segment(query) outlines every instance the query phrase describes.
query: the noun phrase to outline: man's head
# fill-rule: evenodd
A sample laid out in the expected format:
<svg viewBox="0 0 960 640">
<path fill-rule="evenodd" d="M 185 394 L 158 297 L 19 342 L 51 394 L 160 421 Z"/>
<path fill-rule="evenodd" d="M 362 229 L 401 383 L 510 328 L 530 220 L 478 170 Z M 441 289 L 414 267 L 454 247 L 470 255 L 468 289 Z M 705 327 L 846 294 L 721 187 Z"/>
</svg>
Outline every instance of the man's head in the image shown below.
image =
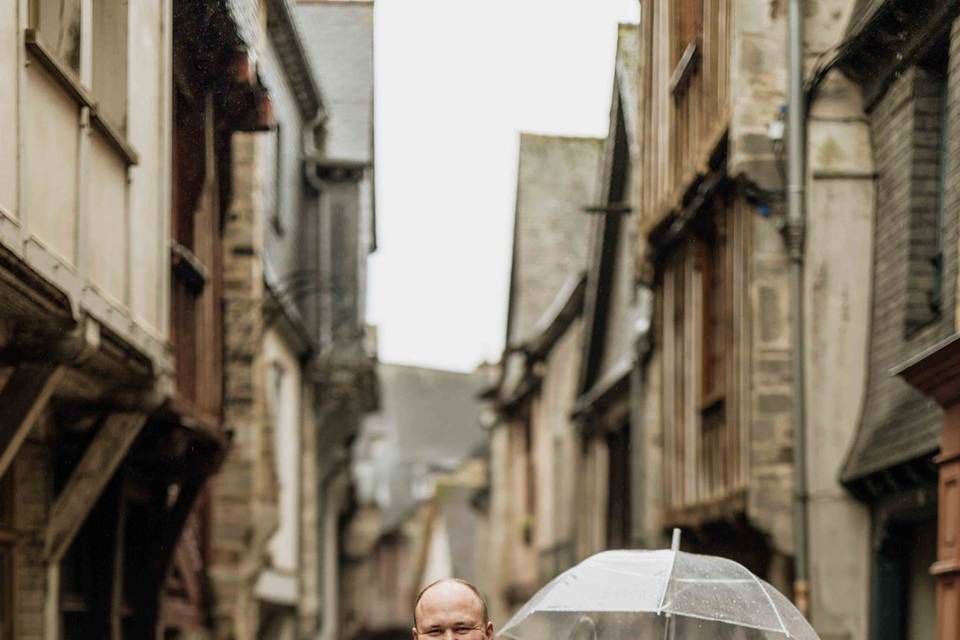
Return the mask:
<svg viewBox="0 0 960 640">
<path fill-rule="evenodd" d="M 494 632 L 493 624 L 489 619 L 486 603 L 477 589 L 471 583 L 458 579 L 444 579 L 431 584 L 420 592 L 414 605 L 414 617 L 413 640 L 446 639 L 451 637 L 457 640 L 493 640 Z"/>
</svg>

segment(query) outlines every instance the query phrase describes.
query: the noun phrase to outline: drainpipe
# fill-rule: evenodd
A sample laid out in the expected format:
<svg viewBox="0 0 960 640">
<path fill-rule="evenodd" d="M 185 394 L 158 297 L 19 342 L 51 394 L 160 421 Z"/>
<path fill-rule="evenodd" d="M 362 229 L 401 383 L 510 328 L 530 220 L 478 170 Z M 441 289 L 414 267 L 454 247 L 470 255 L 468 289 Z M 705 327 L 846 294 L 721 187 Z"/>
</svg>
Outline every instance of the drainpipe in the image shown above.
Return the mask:
<svg viewBox="0 0 960 640">
<path fill-rule="evenodd" d="M 789 0 L 788 23 L 788 153 L 787 215 L 784 232 L 789 258 L 793 360 L 792 365 L 792 415 L 794 464 L 793 511 L 793 535 L 795 551 L 795 576 L 794 589 L 796 605 L 805 616 L 809 614 L 808 543 L 805 420 L 805 374 L 803 296 L 803 263 L 805 228 L 805 130 L 806 120 L 803 85 L 803 0 Z"/>
</svg>

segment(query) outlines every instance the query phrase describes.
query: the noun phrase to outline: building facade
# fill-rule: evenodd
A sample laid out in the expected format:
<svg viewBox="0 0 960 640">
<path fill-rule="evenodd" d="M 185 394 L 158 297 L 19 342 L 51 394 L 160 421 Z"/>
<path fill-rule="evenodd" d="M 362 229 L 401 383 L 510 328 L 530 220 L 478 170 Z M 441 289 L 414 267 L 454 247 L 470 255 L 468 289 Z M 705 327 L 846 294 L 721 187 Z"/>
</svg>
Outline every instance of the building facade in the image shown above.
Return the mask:
<svg viewBox="0 0 960 640">
<path fill-rule="evenodd" d="M 0 553 L 0 636 L 23 638 L 315 638 L 325 623 L 323 596 L 336 596 L 325 576 L 337 559 L 337 545 L 322 538 L 324 528 L 335 533 L 337 508 L 326 518 L 332 451 L 343 450 L 376 396 L 373 357 L 363 318 L 366 255 L 375 248 L 372 202 L 372 4 L 363 2 L 359 33 L 321 54 L 327 74 L 351 78 L 366 101 L 345 97 L 334 80 L 329 104 L 321 90 L 323 80 L 302 39 L 297 6 L 285 0 L 171 0 L 153 5 L 67 0 L 0 4 L 0 78 L 8 89 L 0 100 L 0 115 L 9 126 L 0 144 L 0 302 L 3 330 L 0 400 L 5 422 L 0 448 L 3 523 Z M 303 19 L 311 28 L 339 29 L 357 7 L 340 1 L 329 15 Z M 328 143 L 332 138 L 362 147 L 363 157 L 341 158 Z"/>
<path fill-rule="evenodd" d="M 229 206 L 229 135 L 261 126 L 264 93 L 243 65 L 249 49 L 230 5 L 179 0 L 148 7 L 124 2 L 3 3 L 0 63 L 5 91 L 0 109 L 9 127 L 0 156 L 0 205 L 3 221 L 5 354 L 3 477 L 6 488 L 2 635 L 21 638 L 111 637 L 170 637 L 203 625 L 204 595 L 193 588 L 206 560 L 203 539 L 206 480 L 218 467 L 228 443 L 221 400 L 222 363 L 216 341 L 223 327 L 218 305 L 222 276 L 217 223 Z M 188 34 L 214 31 L 218 40 L 184 39 Z M 194 147 L 186 150 L 181 142 L 189 134 Z M 196 349 L 198 338 L 215 348 Z M 140 73 L 139 64 L 146 64 L 155 73 Z"/>
<path fill-rule="evenodd" d="M 351 504 L 350 445 L 359 432 L 364 416 L 378 406 L 375 367 L 375 336 L 365 324 L 367 258 L 377 248 L 374 177 L 374 99 L 373 52 L 374 2 L 367 0 L 330 1 L 302 0 L 296 4 L 296 17 L 302 33 L 308 59 L 320 77 L 326 108 L 323 133 L 309 144 L 304 155 L 304 176 L 317 194 L 317 208 L 310 219 L 316 226 L 306 234 L 317 245 L 306 252 L 315 260 L 306 270 L 321 273 L 319 291 L 304 303 L 303 315 L 314 330 L 318 351 L 311 361 L 309 374 L 317 389 L 315 403 L 318 427 L 315 454 L 316 478 L 311 481 L 316 488 L 315 502 L 320 525 L 314 563 L 321 568 L 317 586 L 318 638 L 332 640 L 342 637 L 344 610 L 341 563 L 345 543 L 342 526 Z"/>
<path fill-rule="evenodd" d="M 957 331 L 955 304 L 957 267 L 956 158 L 952 136 L 957 95 L 957 3 L 912 4 L 907 15 L 898 2 L 854 2 L 842 35 L 843 46 L 825 66 L 828 70 L 815 98 L 836 104 L 837 75 L 844 74 L 847 113 L 858 116 L 866 149 L 862 161 L 873 175 L 857 176 L 876 196 L 870 213 L 873 251 L 869 266 L 872 289 L 869 301 L 869 353 L 862 411 L 840 475 L 845 486 L 868 510 L 869 553 L 861 555 L 870 572 L 868 635 L 877 638 L 948 638 L 957 634 L 954 553 L 952 477 L 949 408 L 954 399 L 941 388 L 951 383 L 943 365 L 952 358 L 950 344 Z M 813 142 L 822 150 L 829 144 L 823 137 Z M 895 30 L 898 40 L 886 39 Z"/>
<path fill-rule="evenodd" d="M 270 119 L 263 131 L 234 137 L 234 207 L 225 223 L 224 252 L 227 267 L 226 410 L 239 427 L 222 472 L 213 482 L 212 548 L 216 561 L 211 568 L 217 638 L 338 638 L 340 514 L 348 506 L 347 449 L 365 412 L 376 404 L 374 357 L 364 320 L 366 258 L 374 248 L 372 197 L 372 5 L 338 2 L 320 8 L 273 0 L 257 4 L 251 28 L 256 44 L 256 72 L 270 98 Z M 335 33 L 353 22 L 360 26 L 341 40 L 313 46 L 317 33 Z M 344 95 L 342 77 L 350 77 L 352 94 Z M 343 149 L 363 149 L 362 155 L 342 157 Z M 359 126 L 352 120 L 357 112 L 364 114 Z"/>
<path fill-rule="evenodd" d="M 554 443 L 569 454 L 576 448 L 568 412 L 573 409 L 572 382 L 579 360 L 579 337 L 560 338 L 570 331 L 579 335 L 579 316 L 584 294 L 583 276 L 589 255 L 589 219 L 583 208 L 593 202 L 597 189 L 597 173 L 602 153 L 602 140 L 590 138 L 568 138 L 522 134 L 520 138 L 514 237 L 505 348 L 498 382 L 485 394 L 498 414 L 491 432 L 489 450 L 489 493 L 483 515 L 489 536 L 485 543 L 489 557 L 482 587 L 488 595 L 492 619 L 501 624 L 544 583 L 543 576 L 555 556 L 575 545 L 572 528 L 590 519 L 573 517 L 573 505 L 564 503 L 569 494 L 553 484 L 563 480 L 554 463 Z M 570 519 L 566 527 L 555 522 L 554 517 L 566 508 Z M 542 360 L 552 353 L 558 353 L 552 375 Z"/>
</svg>

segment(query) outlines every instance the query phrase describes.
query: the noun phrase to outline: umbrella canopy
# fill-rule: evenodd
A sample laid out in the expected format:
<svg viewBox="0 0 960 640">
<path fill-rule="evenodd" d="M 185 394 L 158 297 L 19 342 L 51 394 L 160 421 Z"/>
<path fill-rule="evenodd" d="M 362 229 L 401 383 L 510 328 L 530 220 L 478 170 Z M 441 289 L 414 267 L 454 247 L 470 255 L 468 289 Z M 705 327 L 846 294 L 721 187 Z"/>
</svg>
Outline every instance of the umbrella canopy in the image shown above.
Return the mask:
<svg viewBox="0 0 960 640">
<path fill-rule="evenodd" d="M 623 640 L 641 638 L 664 638 L 670 624 L 672 637 L 683 639 L 713 639 L 748 640 L 775 639 L 818 640 L 817 634 L 794 606 L 774 588 L 737 563 L 723 558 L 666 550 L 653 551 L 608 551 L 592 556 L 559 576 L 538 592 L 500 631 L 499 637 L 520 640 L 573 639 L 580 640 Z"/>
</svg>

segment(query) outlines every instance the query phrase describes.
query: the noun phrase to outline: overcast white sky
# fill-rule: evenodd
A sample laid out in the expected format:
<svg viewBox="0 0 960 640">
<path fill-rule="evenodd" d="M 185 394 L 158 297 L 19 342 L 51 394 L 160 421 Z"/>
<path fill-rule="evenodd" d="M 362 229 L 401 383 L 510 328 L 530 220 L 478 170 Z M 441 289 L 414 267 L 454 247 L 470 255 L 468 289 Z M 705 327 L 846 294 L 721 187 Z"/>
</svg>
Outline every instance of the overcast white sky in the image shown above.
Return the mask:
<svg viewBox="0 0 960 640">
<path fill-rule="evenodd" d="M 381 361 L 469 371 L 483 360 L 496 360 L 503 346 L 510 261 L 518 131 L 605 136 L 611 90 L 617 21 L 637 22 L 638 0 L 377 0 L 375 21 L 376 165 L 379 250 L 371 260 L 368 319 L 379 328 L 379 351 Z"/>
</svg>

